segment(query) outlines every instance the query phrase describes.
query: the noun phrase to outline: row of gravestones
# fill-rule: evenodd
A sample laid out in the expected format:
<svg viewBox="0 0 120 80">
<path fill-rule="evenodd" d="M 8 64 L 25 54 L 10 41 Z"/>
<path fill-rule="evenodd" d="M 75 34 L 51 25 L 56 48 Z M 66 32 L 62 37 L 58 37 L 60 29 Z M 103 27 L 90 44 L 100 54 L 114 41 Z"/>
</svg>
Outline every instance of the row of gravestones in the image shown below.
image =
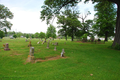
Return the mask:
<svg viewBox="0 0 120 80">
<path fill-rule="evenodd" d="M 34 47 L 31 47 L 32 46 L 31 44 L 31 40 L 28 45 L 29 45 L 30 47 L 30 52 L 28 56 L 28 58 L 29 62 L 30 62 L 34 61 L 35 57 L 34 59 Z M 62 57 L 64 57 L 64 52 L 65 54 L 64 49 L 62 49 L 61 56 Z M 50 42 L 49 40 L 46 48 L 49 49 L 49 42 Z M 56 42 L 54 43 L 51 44 L 53 45 L 58 45 L 58 42 Z M 55 46 L 54 51 L 56 51 L 56 46 Z M 45 42 L 44 40 L 42 44 L 46 43 Z M 40 43 L 40 42 L 39 41 L 39 43 Z M 31 45 L 31 46 L 30 46 L 30 45 Z"/>
<path fill-rule="evenodd" d="M 34 47 L 30 47 L 30 52 L 28 56 L 28 62 L 34 62 L 35 59 L 34 54 Z M 64 57 L 64 52 L 65 54 L 64 49 L 62 49 L 61 56 L 62 57 Z"/>
</svg>

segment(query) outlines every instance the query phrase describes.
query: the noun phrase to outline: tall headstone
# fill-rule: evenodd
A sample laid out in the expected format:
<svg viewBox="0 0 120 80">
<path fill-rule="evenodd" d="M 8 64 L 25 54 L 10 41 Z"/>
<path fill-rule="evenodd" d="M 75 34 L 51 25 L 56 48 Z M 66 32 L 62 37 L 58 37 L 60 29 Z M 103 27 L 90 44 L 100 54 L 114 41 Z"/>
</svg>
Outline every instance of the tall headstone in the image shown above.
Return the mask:
<svg viewBox="0 0 120 80">
<path fill-rule="evenodd" d="M 30 47 L 30 54 L 28 55 L 34 56 L 34 47 Z"/>
<path fill-rule="evenodd" d="M 28 62 L 35 62 L 34 53 L 34 47 L 30 47 L 30 51 L 28 57 Z"/>
<path fill-rule="evenodd" d="M 7 42 L 4 49 L 6 51 L 11 50 L 9 48 L 9 44 Z"/>
<path fill-rule="evenodd" d="M 28 45 L 28 47 L 31 47 L 32 46 L 31 41 L 30 41 Z"/>
<path fill-rule="evenodd" d="M 56 51 L 57 50 L 55 45 L 54 51 Z"/>
<path fill-rule="evenodd" d="M 62 49 L 61 56 L 62 57 L 64 57 L 64 52 L 65 54 L 64 49 Z"/>
<path fill-rule="evenodd" d="M 49 43 L 48 41 L 47 48 L 48 50 L 49 48 Z"/>
</svg>

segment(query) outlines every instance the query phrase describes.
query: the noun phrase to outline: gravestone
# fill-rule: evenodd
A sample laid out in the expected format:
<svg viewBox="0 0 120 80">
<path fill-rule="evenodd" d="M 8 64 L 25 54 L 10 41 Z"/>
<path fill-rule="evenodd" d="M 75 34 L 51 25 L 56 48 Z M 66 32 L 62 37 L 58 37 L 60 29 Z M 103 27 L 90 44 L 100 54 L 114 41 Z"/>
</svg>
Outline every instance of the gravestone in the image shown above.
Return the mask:
<svg viewBox="0 0 120 80">
<path fill-rule="evenodd" d="M 47 48 L 48 50 L 49 48 L 49 43 L 48 41 Z"/>
<path fill-rule="evenodd" d="M 3 44 L 3 48 L 5 48 L 5 44 Z"/>
<path fill-rule="evenodd" d="M 31 47 L 32 46 L 31 41 L 30 41 L 28 45 L 28 47 Z"/>
<path fill-rule="evenodd" d="M 30 47 L 30 54 L 28 55 L 34 56 L 34 47 Z"/>
<path fill-rule="evenodd" d="M 57 47 L 58 43 L 59 42 L 54 42 L 56 43 L 52 43 L 52 45 L 56 45 Z"/>
<path fill-rule="evenodd" d="M 58 42 L 55 42 L 55 45 L 58 45 Z"/>
<path fill-rule="evenodd" d="M 44 41 L 41 43 L 44 44 L 46 42 Z"/>
<path fill-rule="evenodd" d="M 9 48 L 9 44 L 7 42 L 4 49 L 6 51 L 11 50 Z"/>
<path fill-rule="evenodd" d="M 26 39 L 25 41 L 27 42 L 29 40 Z"/>
<path fill-rule="evenodd" d="M 28 62 L 35 62 L 34 51 L 34 47 L 30 47 L 30 51 L 28 57 Z"/>
<path fill-rule="evenodd" d="M 64 57 L 64 52 L 65 54 L 64 49 L 62 49 L 61 56 L 62 57 Z"/>
<path fill-rule="evenodd" d="M 56 51 L 57 50 L 55 45 L 54 51 Z"/>
<path fill-rule="evenodd" d="M 39 42 L 36 43 L 39 44 L 40 44 L 40 40 Z"/>
</svg>

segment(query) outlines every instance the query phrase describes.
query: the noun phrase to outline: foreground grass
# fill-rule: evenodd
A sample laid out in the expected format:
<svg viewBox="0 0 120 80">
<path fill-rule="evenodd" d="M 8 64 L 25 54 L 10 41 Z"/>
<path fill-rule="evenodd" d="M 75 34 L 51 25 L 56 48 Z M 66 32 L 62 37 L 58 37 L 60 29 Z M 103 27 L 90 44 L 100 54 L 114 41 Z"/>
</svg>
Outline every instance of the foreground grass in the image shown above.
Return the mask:
<svg viewBox="0 0 120 80">
<path fill-rule="evenodd" d="M 47 49 L 47 43 L 43 44 L 38 44 L 36 43 L 40 40 L 36 39 L 31 39 L 32 45 L 35 49 L 34 55 L 35 53 L 35 58 L 40 58 L 45 59 L 46 57 L 59 56 L 63 48 L 65 49 L 65 56 L 69 57 L 68 58 L 49 61 L 37 63 L 30 63 L 24 64 L 26 60 L 29 53 L 29 47 L 27 46 L 29 42 L 25 42 L 25 39 L 17 38 L 19 39 L 3 39 L 1 43 L 0 41 L 0 80 L 120 80 L 120 71 L 120 51 L 115 50 L 107 48 L 113 43 L 111 42 L 107 42 L 104 44 L 91 44 L 74 42 L 62 40 L 55 40 L 51 42 L 58 42 L 57 51 L 52 50 L 56 47 L 51 44 L 49 45 L 50 49 Z M 3 43 L 4 45 L 5 43 L 9 43 L 9 48 L 12 50 L 8 51 L 4 51 L 4 50 L 2 47 Z M 66 42 L 66 44 L 63 43 Z M 90 75 L 93 74 L 92 76 Z"/>
</svg>

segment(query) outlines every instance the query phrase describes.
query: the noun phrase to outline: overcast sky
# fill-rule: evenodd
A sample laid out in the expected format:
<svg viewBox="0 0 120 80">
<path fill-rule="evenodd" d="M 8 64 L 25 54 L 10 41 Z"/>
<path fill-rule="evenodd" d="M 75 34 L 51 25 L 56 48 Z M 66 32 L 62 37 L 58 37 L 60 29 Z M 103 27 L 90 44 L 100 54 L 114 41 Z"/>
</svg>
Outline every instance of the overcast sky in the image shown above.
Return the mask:
<svg viewBox="0 0 120 80">
<path fill-rule="evenodd" d="M 44 4 L 44 0 L 0 0 L 0 4 L 2 4 L 9 8 L 12 13 L 14 14 L 14 18 L 11 21 L 11 22 L 13 25 L 11 29 L 11 31 L 26 33 L 31 33 L 42 32 L 46 32 L 47 30 L 48 24 L 47 26 L 46 21 L 42 22 L 40 19 L 40 11 L 42 10 L 41 7 Z M 90 1 L 88 4 L 84 4 L 82 1 L 80 4 L 79 2 L 79 7 L 78 7 L 80 11 L 81 14 L 85 14 L 88 11 L 92 12 L 90 13 L 92 14 L 87 17 L 89 19 L 93 19 L 94 17 L 94 6 Z M 54 26 L 57 27 L 56 20 L 56 18 L 53 23 Z"/>
</svg>

